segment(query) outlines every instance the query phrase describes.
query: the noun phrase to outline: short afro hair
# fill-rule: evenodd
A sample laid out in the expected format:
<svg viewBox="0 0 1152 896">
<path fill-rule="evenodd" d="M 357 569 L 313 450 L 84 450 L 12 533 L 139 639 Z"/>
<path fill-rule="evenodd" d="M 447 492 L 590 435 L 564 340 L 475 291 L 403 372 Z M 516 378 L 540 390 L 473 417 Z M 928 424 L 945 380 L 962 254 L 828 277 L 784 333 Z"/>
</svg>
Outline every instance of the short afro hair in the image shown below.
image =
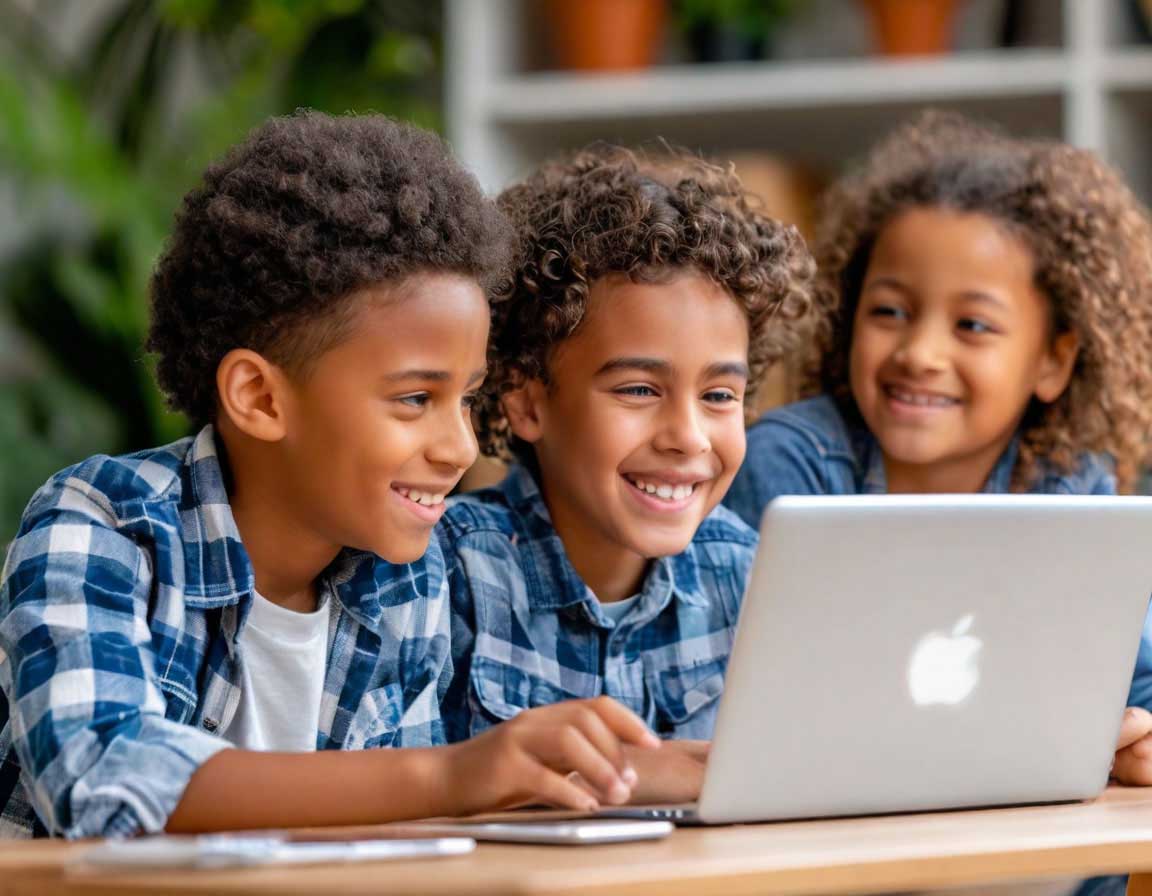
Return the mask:
<svg viewBox="0 0 1152 896">
<path fill-rule="evenodd" d="M 494 298 L 488 377 L 474 416 L 478 438 L 484 454 L 531 463 L 535 453 L 510 432 L 501 397 L 528 378 L 548 382 L 548 361 L 555 347 L 576 332 L 586 314 L 590 287 L 604 275 L 624 275 L 636 282 L 658 282 L 679 270 L 698 272 L 725 289 L 744 311 L 749 323 L 749 407 L 766 369 L 795 350 L 804 337 L 811 304 L 809 286 L 814 274 L 812 259 L 797 229 L 760 215 L 731 167 L 719 167 L 687 151 L 667 149 L 651 157 L 610 144 L 595 144 L 569 157 L 545 165 L 523 182 L 504 191 L 497 200 L 517 231 L 513 276 Z"/>
<path fill-rule="evenodd" d="M 267 121 L 204 173 L 203 183 L 188 193 L 176 215 L 174 231 L 151 279 L 152 320 L 147 347 L 158 356 L 157 378 L 171 405 L 199 425 L 214 421 L 217 408 L 215 372 L 223 356 L 235 348 L 250 348 L 296 374 L 304 374 L 310 362 L 345 336 L 352 314 L 348 297 L 360 289 L 422 273 L 455 273 L 475 279 L 487 292 L 506 275 L 511 232 L 503 216 L 436 135 L 381 115 L 336 117 L 307 111 Z"/>
<path fill-rule="evenodd" d="M 1132 491 L 1147 453 L 1152 421 L 1152 245 L 1152 229 L 1147 212 L 1115 171 L 1092 153 L 1053 141 L 1014 138 L 954 113 L 931 110 L 911 120 L 878 145 L 859 169 L 835 184 L 826 198 L 814 250 L 819 267 L 816 286 L 817 326 L 804 393 L 833 395 L 848 418 L 861 423 L 848 381 L 852 326 L 870 252 L 885 224 L 902 211 L 921 206 L 984 214 L 1000 222 L 1033 252 L 1036 286 L 1050 301 L 1053 332 L 1075 331 L 1079 338 L 1079 353 L 1068 389 L 1051 405 L 1034 400 L 1025 412 L 1013 488 L 1024 491 L 1046 468 L 1065 473 L 1075 469 L 1083 452 L 1103 453 L 1112 458 L 1120 490 Z"/>
</svg>

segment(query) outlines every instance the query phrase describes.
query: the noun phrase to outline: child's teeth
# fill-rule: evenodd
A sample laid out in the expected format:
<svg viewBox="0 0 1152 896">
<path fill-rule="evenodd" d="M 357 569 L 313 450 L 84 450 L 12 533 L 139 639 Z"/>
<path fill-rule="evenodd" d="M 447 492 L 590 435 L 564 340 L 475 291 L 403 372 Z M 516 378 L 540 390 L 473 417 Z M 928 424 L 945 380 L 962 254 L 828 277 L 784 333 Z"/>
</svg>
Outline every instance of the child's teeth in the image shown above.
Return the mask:
<svg viewBox="0 0 1152 896">
<path fill-rule="evenodd" d="M 399 489 L 400 493 L 413 502 L 426 506 L 434 506 L 443 502 L 444 496 L 440 494 L 425 493 L 420 491 L 408 489 Z"/>
<path fill-rule="evenodd" d="M 893 395 L 900 401 L 918 406 L 946 406 L 952 404 L 952 399 L 942 396 L 920 395 L 893 389 Z"/>
<path fill-rule="evenodd" d="M 671 485 L 664 484 L 658 485 L 636 479 L 632 482 L 639 490 L 664 500 L 683 500 L 692 494 L 695 486 L 691 484 Z"/>
</svg>

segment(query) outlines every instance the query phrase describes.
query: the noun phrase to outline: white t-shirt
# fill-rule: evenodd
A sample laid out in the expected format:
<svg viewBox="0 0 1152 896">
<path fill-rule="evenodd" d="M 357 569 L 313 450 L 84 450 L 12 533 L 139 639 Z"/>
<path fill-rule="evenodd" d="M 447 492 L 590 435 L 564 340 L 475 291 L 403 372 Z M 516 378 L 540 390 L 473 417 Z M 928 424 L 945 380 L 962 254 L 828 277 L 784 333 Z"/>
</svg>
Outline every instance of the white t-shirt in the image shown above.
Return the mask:
<svg viewBox="0 0 1152 896">
<path fill-rule="evenodd" d="M 239 707 L 224 737 L 241 749 L 284 751 L 315 751 L 328 648 L 329 606 L 325 599 L 314 612 L 302 613 L 286 609 L 254 592 L 252 608 L 237 643 L 242 667 Z"/>
<path fill-rule="evenodd" d="M 600 606 L 605 615 L 618 625 L 640 599 L 641 595 L 633 595 L 633 596 L 612 602 L 601 602 Z"/>
</svg>

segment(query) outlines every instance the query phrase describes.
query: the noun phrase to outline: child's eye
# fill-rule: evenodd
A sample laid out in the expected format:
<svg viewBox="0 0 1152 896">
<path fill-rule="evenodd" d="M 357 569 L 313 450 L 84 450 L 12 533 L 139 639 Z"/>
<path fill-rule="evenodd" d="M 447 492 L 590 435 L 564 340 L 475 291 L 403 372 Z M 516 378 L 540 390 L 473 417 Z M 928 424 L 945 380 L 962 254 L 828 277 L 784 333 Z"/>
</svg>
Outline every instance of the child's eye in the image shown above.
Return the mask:
<svg viewBox="0 0 1152 896">
<path fill-rule="evenodd" d="M 978 334 L 982 334 L 995 332 L 994 328 L 986 322 L 973 318 L 963 318 L 958 323 L 959 328 L 968 332 Z"/>
<path fill-rule="evenodd" d="M 430 395 L 426 392 L 422 392 L 401 396 L 395 400 L 411 407 L 422 408 L 430 401 Z"/>
<path fill-rule="evenodd" d="M 728 389 L 709 390 L 702 396 L 704 401 L 715 404 L 723 404 L 737 402 L 741 400 L 739 395 L 732 390 Z"/>
<path fill-rule="evenodd" d="M 469 409 L 475 407 L 479 400 L 479 394 L 475 392 L 466 394 L 462 398 L 462 406 Z"/>
<path fill-rule="evenodd" d="M 906 312 L 898 307 L 887 305 L 874 305 L 868 312 L 870 316 L 897 320 L 901 320 L 907 317 Z"/>
<path fill-rule="evenodd" d="M 639 397 L 652 397 L 656 395 L 656 391 L 647 385 L 636 384 L 618 387 L 613 391 L 617 394 Z"/>
</svg>

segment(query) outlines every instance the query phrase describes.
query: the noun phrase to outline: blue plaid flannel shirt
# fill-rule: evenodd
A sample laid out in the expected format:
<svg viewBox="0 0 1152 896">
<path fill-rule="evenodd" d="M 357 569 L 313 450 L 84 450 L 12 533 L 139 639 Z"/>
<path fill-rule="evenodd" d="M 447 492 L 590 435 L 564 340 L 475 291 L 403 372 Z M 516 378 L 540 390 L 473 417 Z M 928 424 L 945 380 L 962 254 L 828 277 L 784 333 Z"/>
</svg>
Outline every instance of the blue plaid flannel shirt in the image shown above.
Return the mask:
<svg viewBox="0 0 1152 896">
<path fill-rule="evenodd" d="M 112 836 L 161 831 L 197 767 L 228 744 L 222 737 L 238 707 L 244 624 L 252 601 L 254 575 L 230 511 L 211 426 L 167 447 L 116 458 L 98 456 L 56 475 L 32 498 L 5 564 L 0 597 L 0 837 L 50 833 L 69 837 Z M 434 541 L 426 558 L 416 565 L 393 566 L 370 554 L 345 549 L 320 579 L 332 613 L 317 750 L 442 744 L 438 697 L 449 659 L 448 598 L 443 560 Z"/>
<path fill-rule="evenodd" d="M 453 500 L 438 529 L 448 569 L 452 606 L 452 678 L 441 709 L 449 741 L 462 740 L 526 709 L 567 699 L 610 695 L 639 714 L 661 737 L 710 738 L 744 589 L 756 545 L 756 534 L 725 509 L 717 508 L 705 519 L 685 552 L 653 561 L 638 600 L 615 625 L 570 564 L 535 481 L 525 469 L 515 466 L 501 485 Z"/>
</svg>

